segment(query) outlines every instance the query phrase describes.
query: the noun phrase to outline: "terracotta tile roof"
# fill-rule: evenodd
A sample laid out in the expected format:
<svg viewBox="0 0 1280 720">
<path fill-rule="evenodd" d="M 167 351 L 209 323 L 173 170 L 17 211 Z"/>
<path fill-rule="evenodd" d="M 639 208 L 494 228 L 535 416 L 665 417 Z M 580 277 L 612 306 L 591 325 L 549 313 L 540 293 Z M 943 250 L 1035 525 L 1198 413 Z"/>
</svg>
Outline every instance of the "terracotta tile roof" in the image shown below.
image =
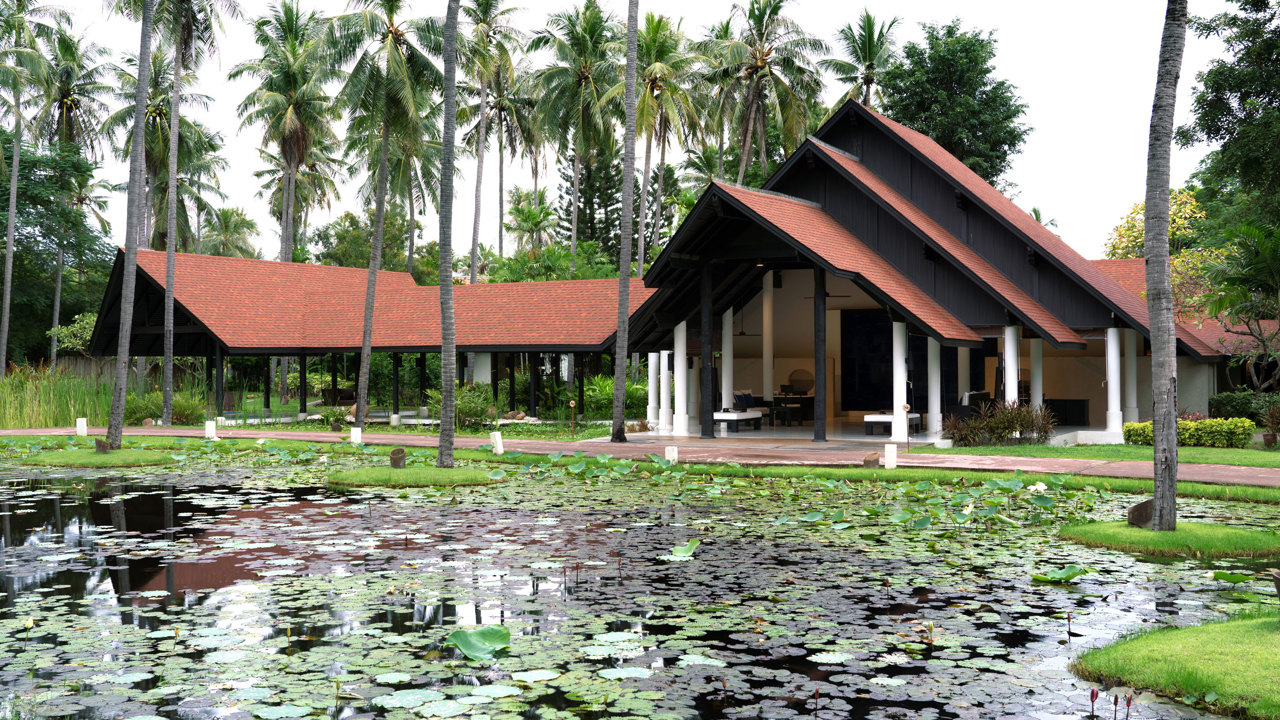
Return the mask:
<svg viewBox="0 0 1280 720">
<path fill-rule="evenodd" d="M 818 205 L 772 192 L 753 190 L 723 183 L 713 185 L 837 270 L 863 277 L 871 287 L 884 294 L 906 314 L 941 338 L 952 341 L 979 342 L 981 338 L 859 239 L 841 225 Z"/>
<path fill-rule="evenodd" d="M 1183 319 L 1178 324 L 1178 333 L 1180 338 L 1184 339 L 1188 336 L 1194 337 L 1207 346 L 1216 354 L 1230 354 L 1245 351 L 1254 345 L 1248 338 L 1227 332 L 1223 324 L 1213 319 Z M 1145 303 L 1146 294 L 1145 260 L 1141 258 L 1091 260 L 1091 263 L 1127 291 Z"/>
<path fill-rule="evenodd" d="M 1101 295 L 1113 307 L 1143 329 L 1149 329 L 1149 317 L 1145 304 L 1042 225 L 930 138 L 863 106 L 859 106 L 871 117 L 938 167 L 941 171 L 1029 240 L 1044 254 L 1052 258 Z M 1193 334 L 1179 338 L 1193 351 L 1201 356 L 1220 354 Z"/>
<path fill-rule="evenodd" d="M 970 247 L 962 242 L 861 163 L 845 153 L 816 138 L 810 138 L 814 145 L 865 188 L 868 193 L 880 199 L 907 222 L 930 239 L 939 249 L 1000 298 L 1008 309 L 1021 316 L 1024 321 L 1049 338 L 1054 345 L 1072 344 L 1085 345 L 1085 340 L 1023 291 Z"/>
<path fill-rule="evenodd" d="M 175 301 L 220 339 L 233 352 L 359 349 L 362 340 L 367 269 L 197 255 L 179 253 L 175 263 Z M 505 348 L 564 349 L 598 347 L 610 341 L 616 329 L 617 279 L 455 286 L 455 319 L 459 349 L 496 350 Z M 440 342 L 439 287 L 417 286 L 407 273 L 383 271 L 378 274 L 375 301 L 373 347 L 387 349 L 438 349 Z M 165 257 L 161 251 L 138 251 L 138 268 L 163 288 Z M 634 277 L 630 282 L 630 304 L 632 313 L 654 292 Z"/>
</svg>

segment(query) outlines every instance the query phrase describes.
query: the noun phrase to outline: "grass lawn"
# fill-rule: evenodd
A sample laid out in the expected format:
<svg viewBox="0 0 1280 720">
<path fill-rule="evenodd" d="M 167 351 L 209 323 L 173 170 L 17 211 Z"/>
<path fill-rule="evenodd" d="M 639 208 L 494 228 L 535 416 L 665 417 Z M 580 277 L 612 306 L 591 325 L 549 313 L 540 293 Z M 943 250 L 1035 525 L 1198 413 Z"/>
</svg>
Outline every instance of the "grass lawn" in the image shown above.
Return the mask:
<svg viewBox="0 0 1280 720">
<path fill-rule="evenodd" d="M 1273 611 L 1194 627 L 1157 630 L 1122 640 L 1114 645 L 1086 651 L 1072 665 L 1072 669 L 1084 678 L 1105 684 L 1149 689 L 1160 694 L 1193 702 L 1203 702 L 1219 713 L 1263 720 L 1280 720 L 1280 613 Z"/>
<path fill-rule="evenodd" d="M 176 461 L 167 453 L 148 450 L 123 448 L 109 453 L 100 453 L 92 448 L 73 448 L 42 453 L 22 461 L 26 464 L 61 467 L 104 468 L 149 466 L 171 464 Z"/>
<path fill-rule="evenodd" d="M 911 449 L 911 453 L 960 455 L 984 455 L 1047 458 L 1061 458 L 1115 461 L 1129 460 L 1152 462 L 1154 450 L 1149 446 L 1115 444 L 1111 445 L 1081 445 L 1061 447 L 1057 446 L 1030 445 L 959 447 L 944 449 L 928 446 Z M 1179 447 L 1178 454 L 1180 462 L 1199 464 L 1220 464 L 1256 467 L 1280 467 L 1280 452 L 1264 450 L 1256 446 L 1244 449 L 1197 447 Z"/>
<path fill-rule="evenodd" d="M 1280 534 L 1208 523 L 1179 522 L 1174 532 L 1156 532 L 1130 526 L 1125 521 L 1115 522 L 1098 522 L 1064 527 L 1059 530 L 1060 537 L 1088 546 L 1108 548 L 1153 557 L 1197 557 L 1201 558 L 1244 557 L 1266 558 L 1280 556 Z"/>
<path fill-rule="evenodd" d="M 342 471 L 330 474 L 328 481 L 329 485 L 346 488 L 373 487 L 406 488 L 421 487 L 452 487 L 489 485 L 501 481 L 489 477 L 483 470 L 468 468 L 439 468 L 427 465 L 417 465 L 401 469 L 394 469 L 387 466 L 369 467 Z"/>
</svg>

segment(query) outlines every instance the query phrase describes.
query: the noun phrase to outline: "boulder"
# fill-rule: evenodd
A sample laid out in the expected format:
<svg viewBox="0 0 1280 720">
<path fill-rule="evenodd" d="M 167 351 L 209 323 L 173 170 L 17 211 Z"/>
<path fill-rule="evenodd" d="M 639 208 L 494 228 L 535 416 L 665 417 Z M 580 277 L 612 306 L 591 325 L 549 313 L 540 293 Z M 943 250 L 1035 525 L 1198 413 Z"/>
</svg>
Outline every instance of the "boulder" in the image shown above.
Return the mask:
<svg viewBox="0 0 1280 720">
<path fill-rule="evenodd" d="M 95 438 L 94 441 L 96 452 L 107 454 L 111 449 L 109 444 L 104 440 L 100 438 Z"/>
<path fill-rule="evenodd" d="M 1154 499 L 1147 499 L 1129 508 L 1127 515 L 1128 525 L 1145 529 L 1150 529 L 1152 525 L 1154 509 Z"/>
<path fill-rule="evenodd" d="M 879 453 L 871 452 L 863 456 L 862 463 L 862 468 L 880 468 L 880 458 Z"/>
<path fill-rule="evenodd" d="M 142 422 L 142 426 L 147 427 L 154 426 L 155 422 L 152 418 L 145 418 Z"/>
<path fill-rule="evenodd" d="M 516 410 L 504 414 L 502 417 L 503 420 L 514 421 L 523 420 L 526 416 L 524 412 Z"/>
</svg>

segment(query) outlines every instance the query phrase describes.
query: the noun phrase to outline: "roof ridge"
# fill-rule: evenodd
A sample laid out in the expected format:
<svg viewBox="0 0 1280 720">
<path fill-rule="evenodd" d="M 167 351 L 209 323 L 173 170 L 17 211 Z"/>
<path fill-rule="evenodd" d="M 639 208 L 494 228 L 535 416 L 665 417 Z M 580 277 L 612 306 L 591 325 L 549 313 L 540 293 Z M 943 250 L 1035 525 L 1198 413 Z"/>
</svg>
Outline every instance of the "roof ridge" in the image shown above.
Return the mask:
<svg viewBox="0 0 1280 720">
<path fill-rule="evenodd" d="M 749 192 L 764 195 L 771 196 L 821 209 L 825 212 L 825 208 L 819 203 L 800 198 L 776 191 L 750 187 L 721 180 L 715 180 L 710 184 L 739 189 Z"/>
</svg>

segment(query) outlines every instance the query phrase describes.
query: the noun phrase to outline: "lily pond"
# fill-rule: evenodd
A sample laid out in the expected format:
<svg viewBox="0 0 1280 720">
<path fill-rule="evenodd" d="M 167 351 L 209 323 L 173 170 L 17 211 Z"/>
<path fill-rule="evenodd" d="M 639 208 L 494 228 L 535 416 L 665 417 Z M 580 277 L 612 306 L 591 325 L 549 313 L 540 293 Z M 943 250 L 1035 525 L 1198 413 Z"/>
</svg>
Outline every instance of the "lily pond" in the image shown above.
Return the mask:
<svg viewBox="0 0 1280 720">
<path fill-rule="evenodd" d="M 1072 519 L 1116 519 L 1135 497 L 1022 478 L 898 482 L 695 476 L 663 463 L 648 472 L 602 458 L 516 458 L 483 468 L 501 482 L 480 487 L 335 492 L 324 484 L 331 469 L 385 462 L 385 458 L 313 450 L 302 453 L 236 452 L 138 472 L 23 468 L 19 450 L 0 463 L 0 717 L 104 719 L 469 718 L 1080 718 L 1090 714 L 1089 686 L 1067 668 L 1078 651 L 1148 626 L 1198 623 L 1276 600 L 1255 577 L 1264 564 L 1247 561 L 1151 561 L 1056 540 L 1056 527 Z M 1280 519 L 1278 506 L 1183 500 L 1181 517 L 1271 529 Z M 1121 718 L 1211 718 L 1188 704 L 1141 694 Z M 1098 700 L 1098 713 L 1111 718 L 1117 688 Z M 1235 585 L 1212 578 L 1215 569 L 1249 577 Z M 410 462 L 431 462 L 424 450 Z"/>
</svg>

